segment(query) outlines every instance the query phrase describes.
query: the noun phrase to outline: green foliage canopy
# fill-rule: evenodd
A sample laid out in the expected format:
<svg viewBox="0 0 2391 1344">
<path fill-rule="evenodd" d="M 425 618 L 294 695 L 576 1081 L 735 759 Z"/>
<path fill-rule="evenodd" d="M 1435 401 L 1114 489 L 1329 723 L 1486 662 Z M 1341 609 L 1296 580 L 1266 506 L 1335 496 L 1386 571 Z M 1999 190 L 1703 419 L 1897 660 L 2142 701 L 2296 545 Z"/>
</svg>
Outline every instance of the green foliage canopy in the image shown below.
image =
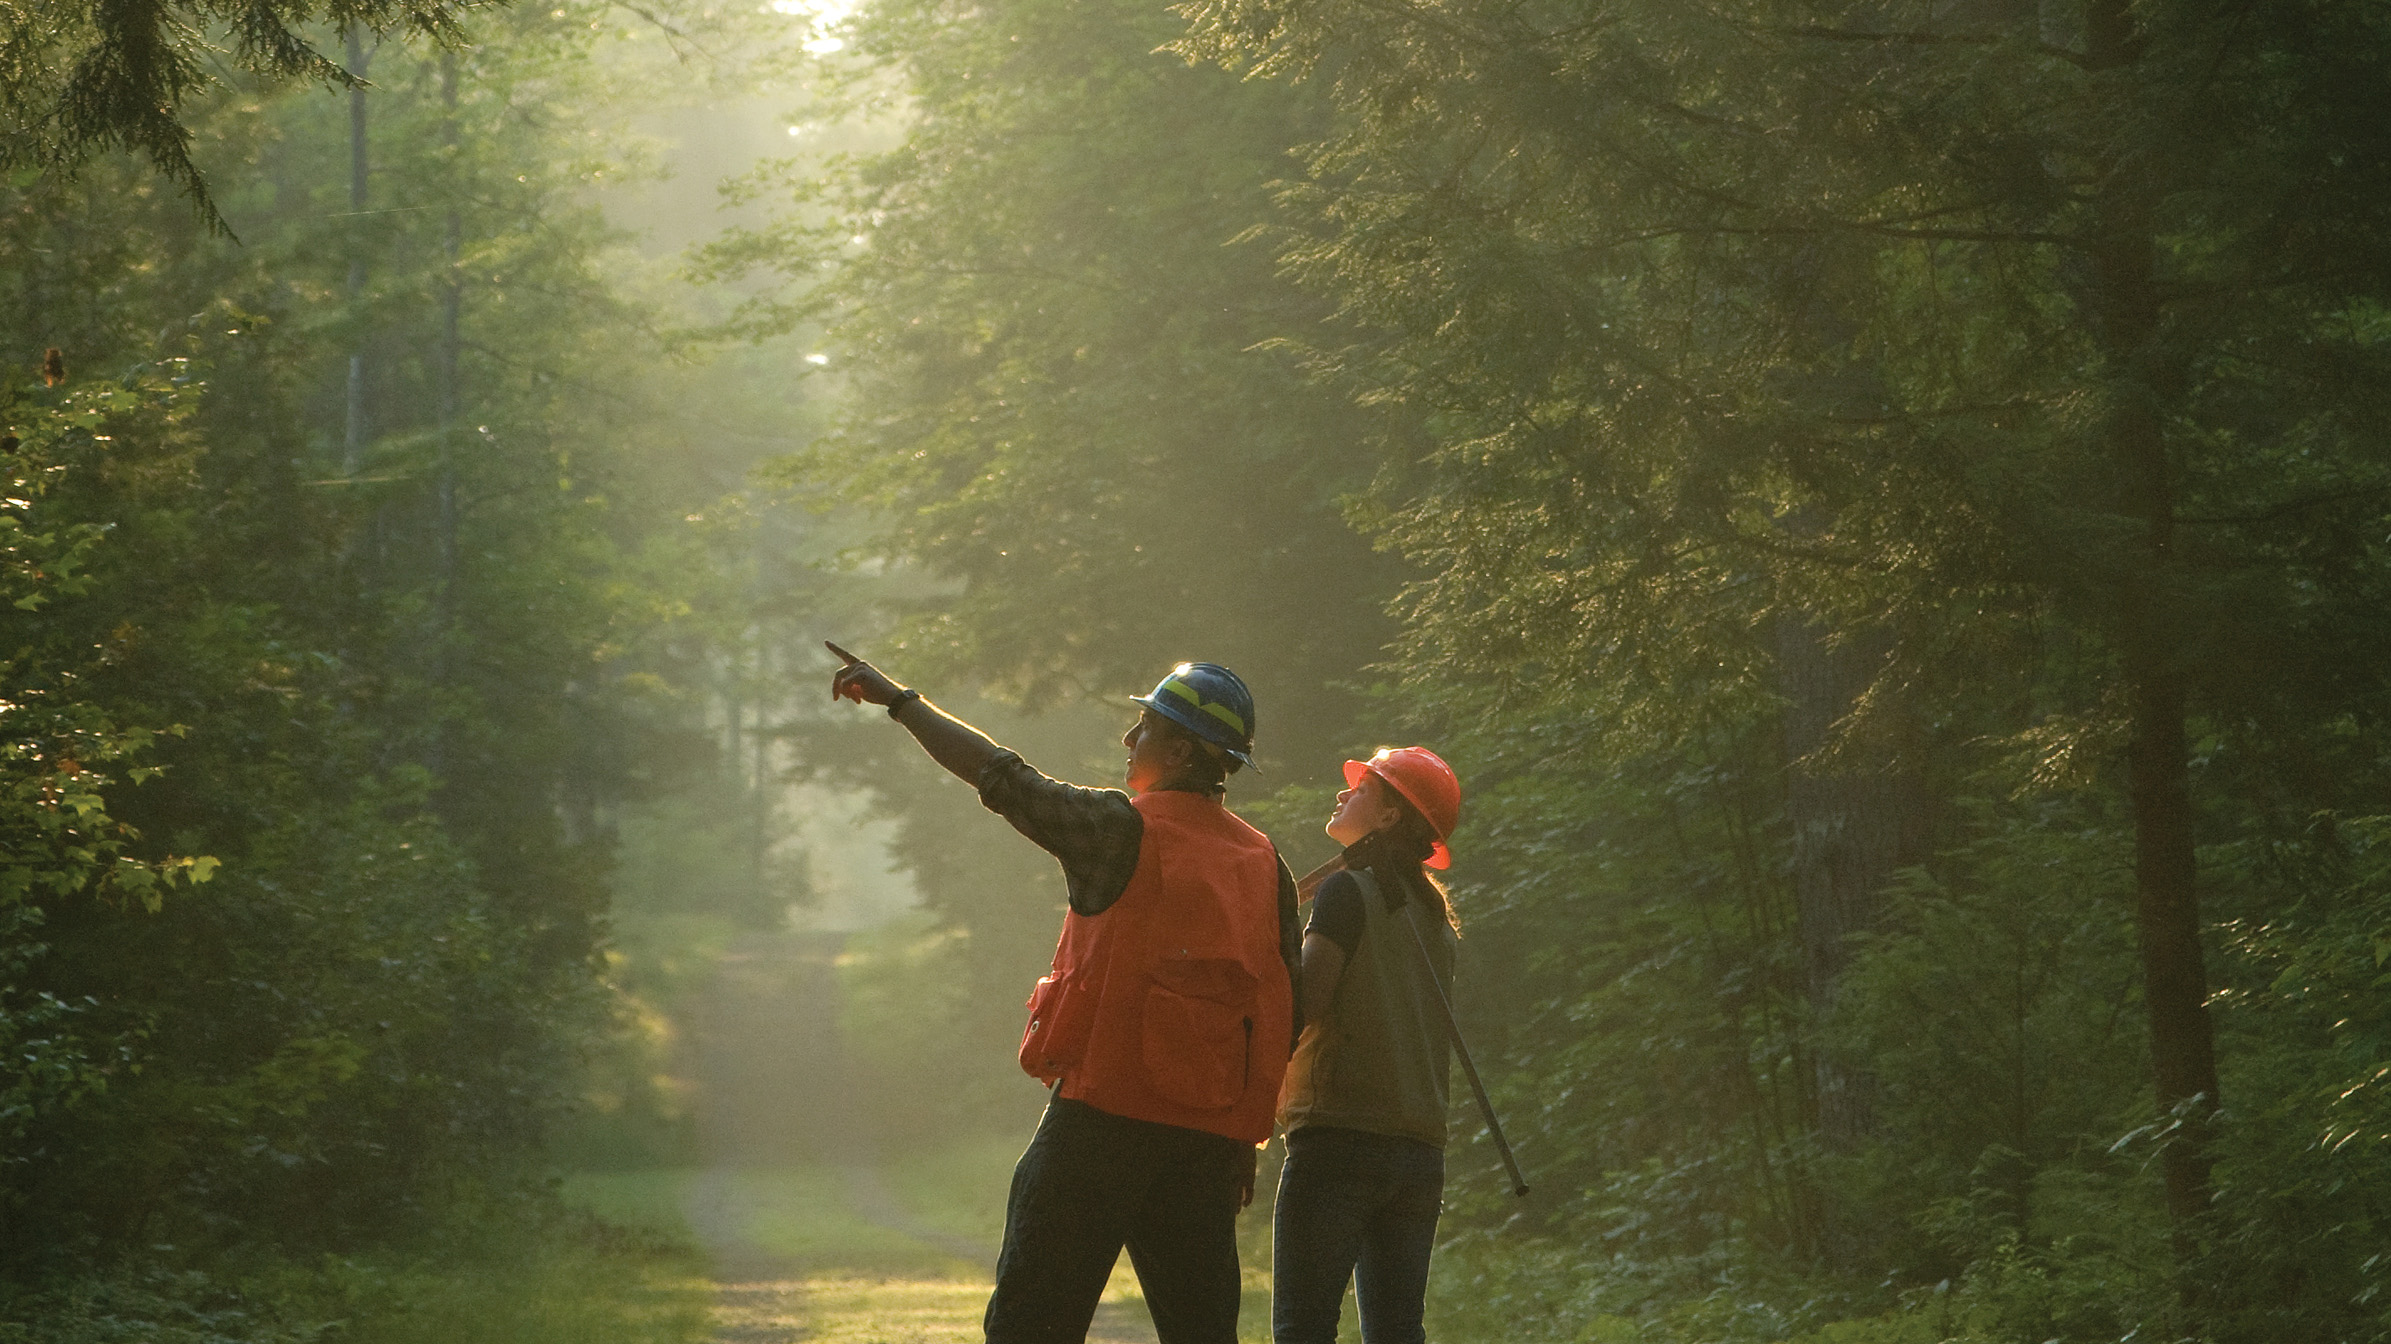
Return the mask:
<svg viewBox="0 0 2391 1344">
<path fill-rule="evenodd" d="M 736 233 L 710 251 L 715 268 L 783 275 L 798 286 L 752 312 L 769 327 L 820 320 L 837 347 L 852 409 L 835 433 L 788 464 L 790 482 L 873 509 L 886 528 L 869 548 L 959 586 L 918 602 L 893 668 L 903 676 L 964 675 L 1032 705 L 1142 691 L 1174 660 L 1202 657 L 1237 667 L 1256 688 L 1264 756 L 1308 772 L 1344 742 L 1356 705 L 1349 688 L 1391 630 L 1377 604 L 1400 570 L 1346 528 L 1337 502 L 1372 478 L 1371 440 L 1398 428 L 1307 381 L 1265 342 L 1318 320 L 1321 305 L 1274 282 L 1268 250 L 1241 240 L 1271 209 L 1264 189 L 1292 142 L 1318 129 L 1318 103 L 1300 91 L 1256 87 L 1152 55 L 1174 26 L 1147 5 L 1008 3 L 959 15 L 937 4 L 876 5 L 859 20 L 855 43 L 874 62 L 850 96 L 878 95 L 894 79 L 914 110 L 902 148 L 777 184 L 794 204 L 777 227 Z"/>
<path fill-rule="evenodd" d="M 2375 1337 L 2379 1184 L 2322 1150 L 2327 1076 L 2370 1097 L 2351 1029 L 2311 1020 L 2298 964 L 2345 994 L 2372 926 L 2292 920 L 2365 849 L 2322 815 L 2379 813 L 2383 796 L 2385 408 L 2385 30 L 2379 5 L 2324 5 L 1278 4 L 1198 0 L 1176 51 L 1260 77 L 1213 88 L 1022 8 L 883 6 L 864 26 L 924 100 L 908 150 L 853 167 L 818 234 L 749 239 L 722 255 L 814 277 L 859 396 L 844 436 L 795 473 L 888 519 L 885 547 L 966 584 L 922 629 L 966 666 L 1035 686 L 1015 645 L 1101 627 L 1116 609 L 1081 578 L 1141 534 L 1138 498 L 1072 490 L 1136 460 L 1134 437 L 1063 431 L 1092 384 L 1053 374 L 1078 329 L 1189 330 L 1214 290 L 1148 291 L 1121 274 L 1120 220 L 1220 180 L 1211 152 L 1143 133 L 1140 109 L 1085 101 L 1116 68 L 1241 109 L 1288 106 L 1238 172 L 1293 180 L 1234 209 L 1282 270 L 1237 269 L 1245 343 L 1288 352 L 1359 409 L 1345 514 L 1410 560 L 1365 589 L 1397 600 L 1406 727 L 1451 748 L 1472 790 L 1460 888 L 1474 955 L 1506 970 L 1470 991 L 1532 1161 L 1581 1198 L 1501 1225 L 1546 1232 L 1558 1271 L 1514 1297 L 1537 1257 L 1489 1237 L 1468 1291 L 1506 1324 L 1555 1308 L 1555 1335 L 1770 1338 L 1890 1310 L 1880 1337 L 2100 1338 L 2148 1327 L 2248 1338 Z M 1803 865 L 1838 862 L 1866 809 L 1800 816 L 1795 783 L 1834 772 L 1903 782 L 1930 831 L 1923 869 L 1877 885 L 1839 985 L 1804 984 Z M 1791 747 L 1787 631 L 1807 631 L 1865 671 L 1820 744 Z M 1170 404 L 1177 367 L 1121 363 L 1094 405 Z M 1868 1122 L 1837 1140 L 1821 1115 L 1847 1081 Z M 1902 1309 L 1899 1285 L 1949 1281 L 1960 1290 Z"/>
<path fill-rule="evenodd" d="M 606 45 L 628 25 L 605 6 L 493 15 L 474 51 L 381 54 L 367 106 L 375 215 L 351 210 L 352 147 L 343 107 L 298 96 L 203 100 L 196 125 L 221 156 L 215 201 L 248 241 L 232 247 L 117 158 L 3 187 L 0 309 L 21 339 L 67 352 L 63 385 L 0 387 L 18 445 L 0 538 L 10 547 L 5 754 L 0 759 L 11 859 L 0 918 L 0 1035 L 8 1039 L 0 1225 L 10 1286 L 132 1257 L 196 1263 L 260 1252 L 368 1248 L 436 1224 L 455 1201 L 517 1180 L 577 1088 L 581 1050 L 613 1011 L 600 976 L 613 810 L 711 753 L 685 690 L 711 657 L 704 636 L 676 625 L 698 598 L 689 516 L 716 501 L 719 479 L 697 466 L 722 424 L 683 406 L 687 371 L 653 334 L 672 319 L 631 292 L 639 266 L 601 216 L 588 188 L 640 168 L 617 102 L 654 72 Z"/>
<path fill-rule="evenodd" d="M 461 20 L 476 0 L 180 0 L 63 4 L 10 0 L 0 13 L 0 170 L 73 172 L 96 153 L 121 150 L 139 154 L 184 191 L 212 226 L 224 225 L 203 171 L 193 157 L 189 106 L 220 81 L 214 70 L 224 66 L 274 82 L 298 80 L 345 88 L 359 87 L 363 80 L 317 50 L 316 25 L 413 35 L 448 44 L 464 40 Z"/>
<path fill-rule="evenodd" d="M 2250 695 L 2314 666 L 2341 667 L 2374 637 L 2369 521 L 2386 485 L 2377 448 L 2386 252 L 2375 207 L 2388 189 L 2380 143 L 2382 15 L 2361 4 L 2223 16 L 2196 5 L 2136 9 L 2129 59 L 2109 59 L 2095 26 L 2108 7 L 1510 5 L 1409 7 L 1194 4 L 1188 50 L 1331 87 L 1344 114 L 1288 194 L 1307 222 L 1282 241 L 1292 273 L 1339 304 L 1352 339 L 1322 351 L 1366 383 L 1438 417 L 1440 450 L 1395 522 L 1432 577 L 1410 606 L 1412 666 L 1475 676 L 1530 665 L 1568 682 L 1649 673 L 1656 630 L 1708 632 L 1689 656 L 1747 663 L 1752 614 L 1784 608 L 1902 632 L 1885 682 L 1947 679 L 1953 666 L 2018 667 L 2017 623 L 2055 615 L 2117 641 L 2136 593 L 2163 609 L 2171 646 L 2200 649 L 2200 673 Z M 2176 542 L 2154 575 L 2144 554 L 2143 481 L 2107 445 L 2124 408 L 2147 405 L 2164 419 Z M 2126 349 L 2100 258 L 2146 245 L 2158 325 Z"/>
</svg>

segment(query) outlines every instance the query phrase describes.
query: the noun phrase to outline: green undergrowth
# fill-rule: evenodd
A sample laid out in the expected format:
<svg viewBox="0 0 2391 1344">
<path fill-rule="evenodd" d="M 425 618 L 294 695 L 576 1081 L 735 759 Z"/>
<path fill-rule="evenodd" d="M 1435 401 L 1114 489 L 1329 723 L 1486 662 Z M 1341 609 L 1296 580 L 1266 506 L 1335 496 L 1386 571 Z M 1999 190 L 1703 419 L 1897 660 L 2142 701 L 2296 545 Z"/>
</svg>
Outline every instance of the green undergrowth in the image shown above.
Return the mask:
<svg viewBox="0 0 2391 1344">
<path fill-rule="evenodd" d="M 270 1259 L 234 1266 L 129 1265 L 60 1281 L 0 1289 L 0 1344 L 486 1344 L 695 1344 L 709 1335 L 709 1297 L 700 1262 L 682 1245 L 666 1238 L 611 1226 L 583 1215 L 551 1210 L 533 1219 L 510 1218 L 417 1238 L 412 1245 L 310 1260 Z"/>
<path fill-rule="evenodd" d="M 1797 1279 L 1763 1262 L 1719 1257 L 1700 1264 L 1644 1262 L 1588 1254 L 1586 1247 L 1561 1239 L 1472 1231 L 1442 1242 L 1431 1273 L 1429 1336 L 1462 1344 L 2090 1344 L 2094 1341 L 2147 1339 L 2168 1344 L 2192 1337 L 2170 1323 L 2169 1283 L 2157 1268 L 2100 1257 L 2077 1245 L 2028 1249 L 2006 1242 L 1950 1280 L 1902 1289 L 1876 1284 L 1802 1295 L 1816 1279 Z M 2295 1336 L 2217 1333 L 2199 1338 L 2287 1341 Z M 2340 1344 L 2379 1335 L 2313 1336 Z M 2161 1322 L 2159 1329 L 2136 1334 L 2133 1321 Z"/>
</svg>

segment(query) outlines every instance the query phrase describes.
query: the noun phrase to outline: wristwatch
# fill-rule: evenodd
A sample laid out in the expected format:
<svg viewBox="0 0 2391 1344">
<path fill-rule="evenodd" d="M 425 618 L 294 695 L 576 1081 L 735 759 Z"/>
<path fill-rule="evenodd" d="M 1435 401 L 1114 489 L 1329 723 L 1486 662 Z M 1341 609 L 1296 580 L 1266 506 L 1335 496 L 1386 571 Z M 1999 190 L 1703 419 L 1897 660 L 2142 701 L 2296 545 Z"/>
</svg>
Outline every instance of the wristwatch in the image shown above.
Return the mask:
<svg viewBox="0 0 2391 1344">
<path fill-rule="evenodd" d="M 922 699 L 922 693 L 915 689 L 905 688 L 894 697 L 887 707 L 887 712 L 892 719 L 897 719 L 902 708 L 908 703 Z"/>
</svg>

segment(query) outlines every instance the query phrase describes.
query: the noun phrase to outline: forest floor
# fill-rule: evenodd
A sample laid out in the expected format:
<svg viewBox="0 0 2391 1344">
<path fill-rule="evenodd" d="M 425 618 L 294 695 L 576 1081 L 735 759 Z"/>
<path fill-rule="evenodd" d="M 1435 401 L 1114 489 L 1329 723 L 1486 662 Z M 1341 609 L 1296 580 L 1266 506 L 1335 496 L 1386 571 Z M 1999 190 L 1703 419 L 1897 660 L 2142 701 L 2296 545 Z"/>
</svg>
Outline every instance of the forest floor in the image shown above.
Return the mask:
<svg viewBox="0 0 2391 1344">
<path fill-rule="evenodd" d="M 711 1270 L 716 1344 L 977 1344 L 994 1262 L 1010 1165 L 1028 1134 L 980 1137 L 887 1161 L 851 1107 L 836 1033 L 835 935 L 754 940 L 728 958 L 698 1012 L 693 1061 L 700 1097 L 701 1167 L 586 1174 L 568 1181 L 568 1195 L 612 1220 L 684 1235 L 703 1250 Z M 1153 1328 L 1124 1257 L 1087 1338 L 1111 1344 L 1151 1344 Z M 1250 1270 L 1240 1335 L 1267 1340 L 1267 1283 Z"/>
</svg>

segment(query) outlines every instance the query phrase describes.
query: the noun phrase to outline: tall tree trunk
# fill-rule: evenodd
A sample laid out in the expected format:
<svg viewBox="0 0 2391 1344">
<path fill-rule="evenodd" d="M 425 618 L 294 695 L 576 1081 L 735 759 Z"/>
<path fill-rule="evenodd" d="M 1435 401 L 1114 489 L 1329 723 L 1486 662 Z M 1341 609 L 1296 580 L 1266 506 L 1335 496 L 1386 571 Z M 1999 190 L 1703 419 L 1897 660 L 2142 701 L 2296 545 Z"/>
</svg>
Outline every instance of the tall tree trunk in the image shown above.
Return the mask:
<svg viewBox="0 0 2391 1344">
<path fill-rule="evenodd" d="M 441 298 L 441 325 L 437 362 L 438 395 L 437 400 L 438 426 L 437 509 L 440 612 L 444 626 L 454 617 L 454 591 L 458 577 L 458 517 L 455 431 L 461 405 L 460 363 L 463 277 L 460 264 L 462 231 L 461 214 L 455 198 L 460 186 L 452 181 L 443 237 L 445 270 Z M 453 152 L 458 143 L 457 109 L 459 70 L 455 51 L 442 52 L 441 93 L 444 112 L 442 131 L 444 142 Z M 455 155 L 451 153 L 451 172 L 456 171 Z"/>
<path fill-rule="evenodd" d="M 733 650 L 724 657 L 722 665 L 722 692 L 725 716 L 723 757 L 726 777 L 735 784 L 740 780 L 745 756 L 744 737 L 745 692 L 743 658 L 734 644 Z"/>
<path fill-rule="evenodd" d="M 768 718 L 768 703 L 763 688 L 775 686 L 771 665 L 772 644 L 769 627 L 759 621 L 753 632 L 756 654 L 755 684 L 759 687 L 756 722 L 751 737 L 752 760 L 749 778 L 749 851 L 750 881 L 755 892 L 759 916 L 770 920 L 770 927 L 778 927 L 784 911 L 772 908 L 768 882 L 772 811 L 772 733 Z"/>
<path fill-rule="evenodd" d="M 1820 754 L 1882 669 L 1890 646 L 1882 636 L 1833 641 L 1821 626 L 1788 614 L 1775 627 L 1779 688 L 1786 701 L 1782 722 L 1787 766 L 1787 815 L 1793 835 L 1793 873 L 1807 994 L 1815 1019 L 1830 1013 L 1851 955 L 1851 937 L 1876 926 L 1884 888 L 1896 870 L 1923 857 L 1925 810 L 1922 783 L 1913 771 L 1872 751 L 1853 761 L 1822 761 Z M 1814 1049 L 1811 1055 L 1819 1136 L 1829 1151 L 1850 1152 L 1874 1130 L 1874 1082 L 1868 1073 L 1828 1049 Z M 1858 1239 L 1828 1208 L 1818 1218 L 1818 1255 L 1831 1266 L 1847 1263 Z"/>
<path fill-rule="evenodd" d="M 460 264 L 462 225 L 457 199 L 461 186 L 453 179 L 445 186 L 449 202 L 445 215 L 443 239 L 444 268 L 440 283 L 440 325 L 433 360 L 436 423 L 435 498 L 435 568 L 429 637 L 432 684 L 448 687 L 456 677 L 459 571 L 456 428 L 461 408 L 461 319 L 463 280 Z M 442 143 L 450 149 L 449 171 L 457 172 L 458 127 L 456 117 L 459 72 L 456 53 L 452 49 L 441 54 Z M 437 776 L 443 772 L 451 744 L 451 725 L 444 721 L 434 727 L 426 765 Z M 587 796 L 567 793 L 587 806 Z"/>
<path fill-rule="evenodd" d="M 2191 1251 L 2193 1223 L 2211 1202 L 2209 1142 L 2219 1094 L 2212 1022 L 2207 1013 L 2188 763 L 2185 672 L 2173 612 L 2174 485 L 2158 407 L 2161 375 L 2153 348 L 2160 324 L 2147 162 L 2121 155 L 2104 169 L 2092 263 L 2097 333 L 2114 380 L 2106 446 L 2120 485 L 2122 511 L 2142 523 L 2141 544 L 2117 593 L 2120 643 L 2131 717 L 2128 763 L 2135 832 L 2137 918 L 2157 1103 L 2183 1123 L 2161 1151 L 2166 1201 L 2180 1255 Z M 2086 11 L 2089 64 L 2098 72 L 2120 72 L 2134 61 L 2139 45 L 2128 0 L 2090 0 Z"/>
<path fill-rule="evenodd" d="M 349 91 L 351 221 L 347 281 L 352 323 L 358 321 L 365 283 L 366 267 L 361 243 L 357 239 L 369 201 L 368 112 L 365 89 L 353 86 Z M 366 434 L 365 357 L 360 330 L 359 342 L 349 354 L 346 383 L 342 467 L 344 475 L 354 476 L 359 471 Z M 343 29 L 347 73 L 363 79 L 370 56 L 363 46 L 361 28 L 352 22 Z"/>
<path fill-rule="evenodd" d="M 2162 1112 L 2178 1116 L 2183 1124 L 2161 1151 L 2166 1203 L 2181 1248 L 2187 1249 L 2191 1224 L 2210 1205 L 2212 1160 L 2208 1148 L 2219 1095 L 2213 1024 L 2205 1008 L 2206 986 L 2197 897 L 2193 823 L 2188 781 L 2184 688 L 2179 671 L 2147 631 L 2132 637 L 2127 662 L 2133 716 L 2129 773 L 2135 828 L 2137 919 L 2153 1059 L 2156 1100 Z"/>
<path fill-rule="evenodd" d="M 1830 643 L 1827 630 L 1799 618 L 1783 617 L 1776 626 L 1779 687 L 1786 700 L 1782 727 L 1788 764 L 1787 805 L 1794 846 L 1793 871 L 1808 997 L 1817 1011 L 1829 1009 L 1851 957 L 1850 938 L 1877 924 L 1883 888 L 1898 868 L 1921 859 L 1923 828 L 1922 786 L 1914 773 L 1875 761 L 1823 762 L 1815 758 L 1882 668 L 1888 645 L 1881 637 Z M 1866 1079 L 1822 1051 L 1816 1061 L 1820 1131 L 1831 1147 L 1846 1149 L 1873 1129 L 1873 1109 Z"/>
</svg>

